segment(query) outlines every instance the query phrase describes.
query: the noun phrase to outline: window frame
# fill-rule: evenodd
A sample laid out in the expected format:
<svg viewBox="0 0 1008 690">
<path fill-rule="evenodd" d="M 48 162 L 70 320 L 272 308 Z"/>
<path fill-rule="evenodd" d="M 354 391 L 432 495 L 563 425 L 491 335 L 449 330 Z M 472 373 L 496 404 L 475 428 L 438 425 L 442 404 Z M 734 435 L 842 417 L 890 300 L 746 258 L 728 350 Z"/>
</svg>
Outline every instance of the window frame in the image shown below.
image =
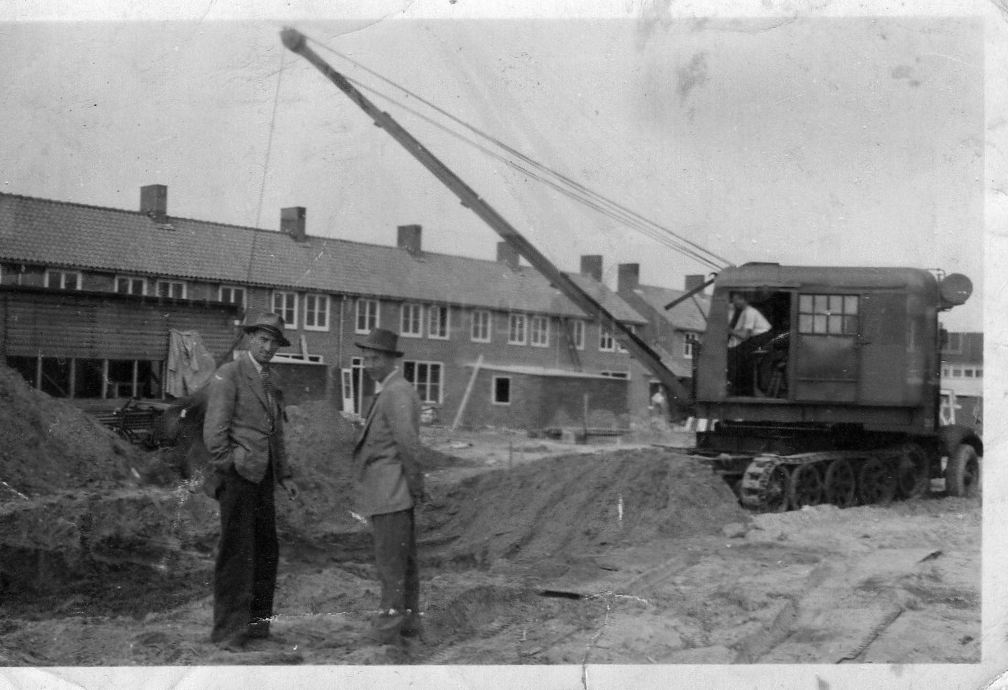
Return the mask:
<svg viewBox="0 0 1008 690">
<path fill-rule="evenodd" d="M 536 315 L 532 315 L 529 320 L 528 329 L 528 338 L 530 346 L 535 347 L 544 348 L 549 347 L 550 331 L 550 320 L 548 316 Z M 540 342 L 535 337 L 537 323 L 542 326 L 541 332 L 542 338 Z"/>
<path fill-rule="evenodd" d="M 423 320 L 424 308 L 422 304 L 410 302 L 405 302 L 400 307 L 400 330 L 399 335 L 403 337 L 416 338 L 423 338 Z M 406 319 L 407 311 L 415 315 L 416 331 L 407 330 L 406 325 Z"/>
<path fill-rule="evenodd" d="M 807 336 L 856 337 L 860 329 L 860 320 L 861 296 L 857 294 L 831 292 L 833 293 L 798 293 L 797 322 L 797 334 Z M 839 300 L 839 313 L 834 308 L 833 299 Z M 839 323 L 839 329 L 834 329 L 834 323 Z M 852 302 L 853 310 L 848 308 Z M 822 300 L 825 304 L 821 305 Z"/>
<path fill-rule="evenodd" d="M 613 333 L 604 326 L 600 324 L 599 327 L 599 352 L 617 352 L 617 342 Z"/>
<path fill-rule="evenodd" d="M 528 322 L 527 315 L 523 313 L 515 312 L 511 312 L 508 316 L 508 328 L 507 343 L 510 345 L 526 345 L 528 340 L 528 330 L 527 326 Z M 521 339 L 513 339 L 515 331 L 514 325 L 520 320 Z"/>
<path fill-rule="evenodd" d="M 571 336 L 576 350 L 584 351 L 586 340 L 587 324 L 584 319 L 571 319 Z"/>
<path fill-rule="evenodd" d="M 309 292 L 304 294 L 303 305 L 303 328 L 307 331 L 326 332 L 330 330 L 330 295 L 323 293 Z M 316 323 L 309 325 L 309 316 L 310 313 L 309 308 L 310 300 L 314 298 L 317 303 L 320 299 L 324 305 L 324 324 L 318 323 L 319 316 L 323 314 L 323 310 L 316 306 L 315 312 L 316 318 Z"/>
<path fill-rule="evenodd" d="M 696 354 L 696 347 L 700 341 L 700 334 L 693 331 L 684 331 L 683 350 L 683 357 L 692 360 Z"/>
<path fill-rule="evenodd" d="M 448 340 L 450 337 L 451 323 L 451 311 L 448 305 L 429 304 L 427 310 L 427 337 L 436 340 Z M 441 320 L 440 315 L 443 315 L 443 332 L 434 333 L 433 329 L 436 325 L 441 327 Z M 438 318 L 435 318 L 435 313 L 439 314 Z"/>
<path fill-rule="evenodd" d="M 171 299 L 187 299 L 187 285 L 186 281 L 182 281 L 164 278 L 166 279 L 156 279 L 154 292 L 155 296 Z M 176 297 L 171 294 L 172 290 L 172 287 L 181 285 L 181 297 Z M 165 295 L 161 295 L 160 289 L 162 285 L 167 285 L 169 294 Z"/>
<path fill-rule="evenodd" d="M 118 294 L 125 294 L 146 296 L 148 292 L 148 280 L 146 277 L 133 275 L 117 274 L 114 278 L 114 291 Z M 119 285 L 120 281 L 129 281 L 129 289 L 124 292 L 119 290 Z M 134 281 L 140 281 L 141 287 L 140 292 L 134 292 L 132 288 Z"/>
<path fill-rule="evenodd" d="M 270 301 L 273 312 L 278 314 L 284 319 L 285 325 L 285 329 L 297 329 L 298 304 L 299 302 L 297 292 L 286 290 L 273 290 Z M 284 303 L 282 307 L 277 308 L 277 297 L 284 296 Z M 292 298 L 293 304 L 288 307 L 287 298 Z M 288 312 L 294 316 L 288 320 Z"/>
<path fill-rule="evenodd" d="M 70 290 L 81 291 L 83 282 L 82 272 L 77 270 L 53 268 L 46 268 L 44 278 L 44 284 L 46 288 L 50 288 L 64 290 Z M 74 276 L 76 280 L 76 286 L 71 288 L 65 286 L 67 276 Z M 60 279 L 60 285 L 56 286 L 52 285 L 52 275 L 59 275 Z"/>
<path fill-rule="evenodd" d="M 492 336 L 492 313 L 488 310 L 472 310 L 472 319 L 470 333 L 470 338 L 472 342 L 487 343 L 491 342 Z M 478 337 L 476 332 L 480 319 L 485 317 L 485 337 Z"/>
<path fill-rule="evenodd" d="M 445 371 L 444 363 L 439 361 L 415 360 L 403 360 L 402 365 L 403 377 L 412 384 L 422 404 L 440 405 L 443 403 Z M 432 386 L 430 374 L 433 367 L 437 367 L 438 377 L 436 382 L 437 390 L 436 399 L 429 399 Z M 427 380 L 421 384 L 416 380 L 421 366 L 426 367 L 427 375 Z M 413 381 L 407 374 L 408 364 L 413 366 Z"/>
<path fill-rule="evenodd" d="M 511 406 L 513 395 L 512 397 L 511 385 L 512 377 L 507 375 L 493 375 L 491 381 L 491 404 L 498 406 Z M 498 381 L 507 381 L 507 401 L 498 401 Z"/>
<path fill-rule="evenodd" d="M 239 306 L 243 309 L 245 309 L 247 305 L 248 290 L 244 286 L 234 285 L 222 284 L 218 286 L 218 301 L 228 304 L 234 304 Z M 242 295 L 242 298 L 240 302 L 236 302 L 230 299 L 225 300 L 223 294 L 224 290 L 228 290 L 232 291 L 232 296 L 235 291 L 241 291 Z"/>
<path fill-rule="evenodd" d="M 368 334 L 375 328 L 380 327 L 380 301 L 376 299 L 360 297 L 355 300 L 355 319 L 354 326 L 356 334 Z M 374 310 L 373 319 L 373 325 L 369 326 L 366 324 L 370 319 L 372 305 Z M 363 315 L 365 328 L 361 329 L 362 314 L 361 309 L 362 305 L 366 306 Z"/>
</svg>

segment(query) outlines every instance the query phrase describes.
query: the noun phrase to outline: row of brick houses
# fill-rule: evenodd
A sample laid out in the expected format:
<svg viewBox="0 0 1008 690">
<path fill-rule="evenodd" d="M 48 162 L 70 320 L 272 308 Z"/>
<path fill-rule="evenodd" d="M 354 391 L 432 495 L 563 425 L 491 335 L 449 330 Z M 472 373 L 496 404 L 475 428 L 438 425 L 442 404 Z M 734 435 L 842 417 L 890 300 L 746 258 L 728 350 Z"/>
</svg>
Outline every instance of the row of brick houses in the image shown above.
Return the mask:
<svg viewBox="0 0 1008 690">
<path fill-rule="evenodd" d="M 452 421 L 465 398 L 462 424 L 538 428 L 585 422 L 601 424 L 646 406 L 654 383 L 607 332 L 531 268 L 521 265 L 516 251 L 499 242 L 497 262 L 428 252 L 422 248 L 422 228 L 416 224 L 398 227 L 395 247 L 306 235 L 304 207 L 282 208 L 279 232 L 169 216 L 165 185 L 141 187 L 140 211 L 130 211 L 0 193 L 0 284 L 7 294 L 50 294 L 55 291 L 105 296 L 91 307 L 65 306 L 65 318 L 88 344 L 65 338 L 59 349 L 38 332 L 14 339 L 5 325 L 2 354 L 29 378 L 34 357 L 40 373 L 45 359 L 103 361 L 99 349 L 121 350 L 155 370 L 164 351 L 137 354 L 144 328 L 165 335 L 166 320 L 116 331 L 114 323 L 156 303 L 163 313 L 188 313 L 175 321 L 209 332 L 208 347 L 221 349 L 246 311 L 274 310 L 284 315 L 293 347 L 281 350 L 280 359 L 325 367 L 336 378 L 330 392 L 358 410 L 369 389 L 354 342 L 378 325 L 400 333 L 403 372 L 442 421 Z M 649 312 L 633 301 L 637 293 L 650 294 L 647 288 L 622 286 L 618 295 L 601 283 L 601 256 L 581 257 L 581 273 L 571 276 L 621 321 L 664 350 L 665 363 L 683 376 L 689 376 L 689 338 L 703 330 L 692 316 L 684 329 L 669 328 L 654 306 L 675 290 L 642 302 L 653 307 Z M 5 322 L 29 319 L 22 308 L 5 308 Z M 107 386 L 88 386 L 89 394 L 109 395 Z M 95 310 L 115 317 L 95 321 Z M 213 312 L 213 319 L 195 319 L 195 314 Z M 220 312 L 220 306 L 232 305 L 233 312 Z"/>
</svg>

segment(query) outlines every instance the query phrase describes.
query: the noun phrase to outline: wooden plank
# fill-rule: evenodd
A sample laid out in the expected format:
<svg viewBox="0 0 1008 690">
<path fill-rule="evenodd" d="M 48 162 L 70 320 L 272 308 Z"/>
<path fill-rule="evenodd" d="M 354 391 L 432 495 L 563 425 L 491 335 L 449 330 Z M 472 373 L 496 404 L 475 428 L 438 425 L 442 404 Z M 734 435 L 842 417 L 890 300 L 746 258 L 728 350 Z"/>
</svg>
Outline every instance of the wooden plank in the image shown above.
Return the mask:
<svg viewBox="0 0 1008 690">
<path fill-rule="evenodd" d="M 456 430 L 460 422 L 467 404 L 477 376 L 483 362 L 483 355 L 480 354 L 475 365 L 471 376 L 459 407 L 457 411 L 451 427 L 452 432 Z"/>
</svg>

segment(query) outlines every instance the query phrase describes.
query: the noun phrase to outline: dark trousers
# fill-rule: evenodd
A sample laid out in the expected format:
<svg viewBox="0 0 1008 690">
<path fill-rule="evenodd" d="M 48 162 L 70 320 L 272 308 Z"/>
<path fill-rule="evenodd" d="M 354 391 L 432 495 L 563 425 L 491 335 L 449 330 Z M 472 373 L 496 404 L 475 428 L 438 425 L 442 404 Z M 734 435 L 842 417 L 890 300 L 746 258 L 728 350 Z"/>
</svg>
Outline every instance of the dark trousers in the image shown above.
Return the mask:
<svg viewBox="0 0 1008 690">
<path fill-rule="evenodd" d="M 410 634 L 418 629 L 419 583 L 415 530 L 414 509 L 410 509 L 372 516 L 373 535 L 376 567 L 381 587 L 380 613 L 374 622 L 377 635 L 382 642 L 395 642 L 400 634 Z"/>
<path fill-rule="evenodd" d="M 224 484 L 218 495 L 221 519 L 221 536 L 215 567 L 214 592 L 214 621 L 211 640 L 217 642 L 249 635 L 261 636 L 267 633 L 272 611 L 278 560 L 278 547 L 275 519 L 274 476 L 271 463 L 262 482 L 254 483 L 242 477 L 231 466 L 224 477 Z"/>
</svg>

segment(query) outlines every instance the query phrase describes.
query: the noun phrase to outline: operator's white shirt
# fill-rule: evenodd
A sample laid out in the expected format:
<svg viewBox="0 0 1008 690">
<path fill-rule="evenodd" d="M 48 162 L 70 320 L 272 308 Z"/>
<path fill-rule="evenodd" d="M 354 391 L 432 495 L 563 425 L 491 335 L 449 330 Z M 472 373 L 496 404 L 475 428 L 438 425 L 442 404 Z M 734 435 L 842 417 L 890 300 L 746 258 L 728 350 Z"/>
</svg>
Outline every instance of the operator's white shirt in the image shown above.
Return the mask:
<svg viewBox="0 0 1008 690">
<path fill-rule="evenodd" d="M 751 329 L 751 335 L 753 336 L 765 333 L 771 329 L 771 325 L 767 319 L 755 308 L 748 304 L 743 310 L 735 326 L 736 329 Z M 733 335 L 729 337 L 728 347 L 736 347 L 742 340 Z M 734 313 L 734 309 L 729 311 L 729 324 Z"/>
</svg>

